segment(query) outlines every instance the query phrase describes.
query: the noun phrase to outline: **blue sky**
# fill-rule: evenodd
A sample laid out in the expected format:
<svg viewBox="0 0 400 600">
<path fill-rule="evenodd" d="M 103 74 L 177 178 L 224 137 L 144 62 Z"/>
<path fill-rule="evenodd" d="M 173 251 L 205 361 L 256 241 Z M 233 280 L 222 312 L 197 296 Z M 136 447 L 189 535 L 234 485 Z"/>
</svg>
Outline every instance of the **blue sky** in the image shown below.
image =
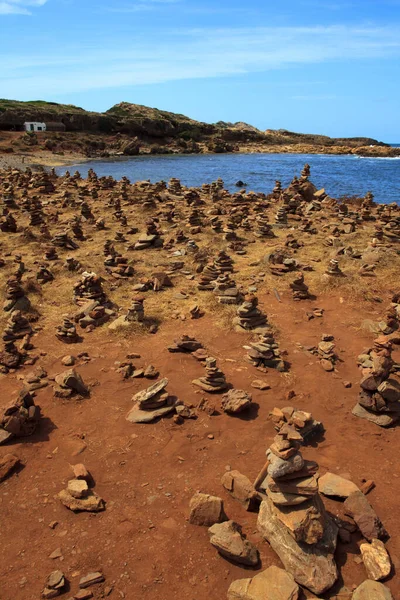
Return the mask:
<svg viewBox="0 0 400 600">
<path fill-rule="evenodd" d="M 90 110 L 104 111 L 118 102 L 127 101 L 182 113 L 203 121 L 245 121 L 263 129 L 285 128 L 296 131 L 320 133 L 335 136 L 371 136 L 390 142 L 400 141 L 400 0 L 179 0 L 0 0 L 0 97 L 24 100 L 39 99 L 76 104 Z"/>
</svg>

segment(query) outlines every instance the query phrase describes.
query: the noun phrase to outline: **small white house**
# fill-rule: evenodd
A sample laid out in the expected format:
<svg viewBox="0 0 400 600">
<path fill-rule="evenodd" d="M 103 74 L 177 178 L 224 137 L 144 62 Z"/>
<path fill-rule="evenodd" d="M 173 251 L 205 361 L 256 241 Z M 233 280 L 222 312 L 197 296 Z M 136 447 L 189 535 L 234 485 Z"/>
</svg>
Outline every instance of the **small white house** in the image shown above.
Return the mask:
<svg viewBox="0 0 400 600">
<path fill-rule="evenodd" d="M 46 125 L 45 123 L 37 122 L 25 122 L 24 125 L 24 130 L 26 131 L 35 132 L 46 131 Z"/>
</svg>

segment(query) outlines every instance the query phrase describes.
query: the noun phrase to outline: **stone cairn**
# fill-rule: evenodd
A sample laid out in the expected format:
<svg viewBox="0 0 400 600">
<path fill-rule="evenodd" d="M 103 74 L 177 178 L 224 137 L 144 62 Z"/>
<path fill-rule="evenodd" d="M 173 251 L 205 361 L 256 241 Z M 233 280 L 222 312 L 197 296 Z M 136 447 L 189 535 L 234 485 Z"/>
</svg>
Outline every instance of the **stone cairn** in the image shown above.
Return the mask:
<svg viewBox="0 0 400 600">
<path fill-rule="evenodd" d="M 268 327 L 267 322 L 267 317 L 262 313 L 258 307 L 258 298 L 254 295 L 246 295 L 242 304 L 237 308 L 237 315 L 233 322 L 236 327 L 239 331 L 260 331 L 262 332 Z"/>
<path fill-rule="evenodd" d="M 208 357 L 205 361 L 206 376 L 193 380 L 193 384 L 205 391 L 209 393 L 215 393 L 226 390 L 228 386 L 225 376 L 221 370 L 217 366 L 217 360 L 212 357 Z"/>
<path fill-rule="evenodd" d="M 370 421 L 382 427 L 387 427 L 395 423 L 400 418 L 400 383 L 392 374 L 392 368 L 394 364 L 392 357 L 392 343 L 383 335 L 374 340 L 373 347 L 368 349 L 357 358 L 362 374 L 360 385 L 361 389 L 358 401 L 352 412 L 356 416 Z"/>
<path fill-rule="evenodd" d="M 267 368 L 275 368 L 279 371 L 284 372 L 287 368 L 287 366 L 281 355 L 279 347 L 274 338 L 272 331 L 260 334 L 258 340 L 250 343 L 243 348 L 248 352 L 246 359 L 252 365 L 261 370 L 265 370 Z"/>
<path fill-rule="evenodd" d="M 323 334 L 322 337 L 321 342 L 319 342 L 317 349 L 317 354 L 320 359 L 320 363 L 323 369 L 328 372 L 334 371 L 335 364 L 338 358 L 335 352 L 335 345 L 333 341 L 333 336 L 328 334 Z"/>
<path fill-rule="evenodd" d="M 223 304 L 238 304 L 242 301 L 242 297 L 236 285 L 235 281 L 231 279 L 229 273 L 221 273 L 215 281 L 214 284 L 214 293 L 217 297 L 218 303 Z"/>
<path fill-rule="evenodd" d="M 74 324 L 66 314 L 63 318 L 63 323 L 56 328 L 56 338 L 65 343 L 76 343 L 81 340 L 77 333 L 76 328 Z"/>
<path fill-rule="evenodd" d="M 44 284 L 50 282 L 54 280 L 54 276 L 53 275 L 47 266 L 47 265 L 43 264 L 41 266 L 40 264 L 36 274 L 36 278 L 39 283 Z"/>
<path fill-rule="evenodd" d="M 258 529 L 277 554 L 288 572 L 292 574 L 298 584 L 302 585 L 319 596 L 334 584 L 338 575 L 337 567 L 334 560 L 338 530 L 336 524 L 326 511 L 318 491 L 318 482 L 317 478 L 318 464 L 304 459 L 300 451 L 303 437 L 299 429 L 285 419 L 283 413 L 282 422 L 271 446 L 267 451 L 267 462 L 257 478 L 254 485 L 263 499 L 258 518 Z M 306 423 L 306 414 L 300 421 Z"/>
<path fill-rule="evenodd" d="M 140 236 L 134 247 L 135 250 L 143 250 L 152 247 L 158 248 L 163 246 L 163 242 L 158 229 L 157 224 L 152 218 L 146 222 L 146 234 Z"/>
<path fill-rule="evenodd" d="M 76 215 L 69 221 L 69 226 L 75 238 L 81 241 L 84 241 L 85 239 L 81 223 L 81 217 L 77 215 Z"/>
<path fill-rule="evenodd" d="M 295 279 L 290 283 L 290 287 L 293 295 L 293 299 L 297 301 L 309 299 L 310 297 L 308 286 L 304 283 L 304 274 L 300 273 L 299 275 L 296 275 Z"/>
<path fill-rule="evenodd" d="M 327 276 L 342 276 L 343 274 L 339 266 L 339 262 L 335 259 L 331 259 L 325 272 L 326 277 Z"/>
<path fill-rule="evenodd" d="M 4 232 L 5 233 L 16 233 L 17 231 L 17 223 L 15 219 L 11 213 L 7 213 L 9 214 L 3 214 L 3 215 L 0 219 L 0 231 Z"/>
<path fill-rule="evenodd" d="M 19 281 L 17 277 L 13 277 L 8 279 L 6 283 L 6 288 L 5 295 L 6 299 L 3 305 L 3 309 L 8 312 L 14 310 L 29 310 L 30 303 Z"/>
<path fill-rule="evenodd" d="M 59 260 L 58 259 L 57 251 L 55 246 L 50 246 L 45 249 L 45 253 L 43 258 L 47 261 Z"/>
<path fill-rule="evenodd" d="M 137 296 L 132 299 L 132 303 L 130 308 L 126 316 L 126 321 L 133 322 L 138 322 L 140 323 L 144 321 L 144 298 L 140 296 Z"/>
<path fill-rule="evenodd" d="M 279 200 L 280 200 L 282 192 L 282 186 L 280 181 L 278 180 L 276 180 L 275 185 L 272 192 L 273 199 L 278 201 Z"/>
<path fill-rule="evenodd" d="M 203 291 L 212 291 L 214 288 L 215 282 L 220 274 L 220 270 L 212 263 L 208 263 L 204 268 L 200 276 L 200 280 L 198 284 L 198 290 Z"/>
<path fill-rule="evenodd" d="M 169 395 L 165 389 L 168 384 L 168 379 L 164 378 L 144 390 L 139 392 L 133 396 L 132 400 L 134 404 L 132 409 L 129 412 L 126 418 L 130 423 L 146 423 L 151 422 L 157 418 L 162 417 L 174 411 L 176 404 L 176 398 Z"/>
<path fill-rule="evenodd" d="M 65 261 L 64 265 L 67 270 L 72 272 L 77 271 L 81 269 L 81 265 L 78 260 L 73 257 L 67 257 Z"/>
<path fill-rule="evenodd" d="M 104 303 L 106 299 L 102 286 L 102 278 L 97 275 L 93 272 L 85 272 L 82 275 L 81 279 L 74 286 L 74 302 L 80 306 L 81 306 L 91 300 L 95 300 L 100 303 Z"/>
<path fill-rule="evenodd" d="M 287 216 L 286 211 L 284 207 L 279 207 L 275 216 L 275 226 L 282 227 L 286 227 L 287 225 Z"/>
<path fill-rule="evenodd" d="M 168 351 L 172 353 L 192 353 L 197 351 L 203 348 L 202 343 L 198 341 L 194 338 L 187 335 L 182 335 L 179 339 L 174 341 L 174 344 L 168 346 Z"/>
<path fill-rule="evenodd" d="M 15 345 L 14 341 L 9 341 L 4 343 L 4 349 L 0 353 L 0 366 L 2 367 L 0 370 L 3 373 L 8 373 L 10 369 L 17 369 L 23 361 L 24 355 L 20 351 Z"/>
<path fill-rule="evenodd" d="M 22 315 L 21 311 L 15 309 L 11 314 L 9 319 L 6 324 L 3 334 L 3 340 L 6 342 L 12 341 L 13 342 L 19 339 L 23 339 L 27 336 L 29 337 L 32 333 L 32 328 L 27 318 Z"/>
<path fill-rule="evenodd" d="M 67 232 L 63 232 L 65 233 L 59 233 L 55 235 L 51 241 L 53 245 L 53 246 L 70 250 L 74 250 L 78 248 L 78 245 L 69 237 Z"/>
<path fill-rule="evenodd" d="M 260 215 L 256 220 L 256 226 L 257 228 L 255 232 L 255 236 L 259 238 L 272 238 L 276 237 L 272 229 L 272 225 L 270 224 L 266 215 Z"/>
<path fill-rule="evenodd" d="M 297 430 L 301 435 L 305 444 L 314 436 L 324 432 L 323 424 L 313 418 L 312 414 L 290 406 L 280 409 L 275 407 L 270 413 L 270 417 L 274 425 L 275 430 L 279 433 L 281 429 L 287 425 Z"/>
<path fill-rule="evenodd" d="M 222 273 L 233 272 L 233 261 L 231 257 L 224 251 L 220 251 L 217 256 L 214 260 L 214 266 Z"/>
<path fill-rule="evenodd" d="M 134 274 L 134 270 L 132 266 L 128 265 L 128 259 L 124 257 L 116 251 L 110 240 L 106 240 L 104 247 L 104 251 L 105 257 L 104 263 L 107 272 L 111 274 L 115 278 L 126 278 L 130 277 Z"/>
<path fill-rule="evenodd" d="M 15 437 L 26 437 L 31 435 L 35 432 L 40 416 L 40 409 L 35 404 L 32 396 L 27 390 L 21 390 L 16 400 L 6 407 L 0 417 L 0 445 L 5 443 Z"/>
</svg>

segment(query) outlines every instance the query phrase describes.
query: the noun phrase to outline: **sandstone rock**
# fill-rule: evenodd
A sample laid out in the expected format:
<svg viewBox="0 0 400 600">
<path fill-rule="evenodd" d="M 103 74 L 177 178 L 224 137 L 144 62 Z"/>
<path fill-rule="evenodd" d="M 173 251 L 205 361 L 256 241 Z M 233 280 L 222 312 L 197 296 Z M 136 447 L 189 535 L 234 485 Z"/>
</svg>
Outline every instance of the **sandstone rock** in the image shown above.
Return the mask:
<svg viewBox="0 0 400 600">
<path fill-rule="evenodd" d="M 321 540 L 324 534 L 324 527 L 325 523 L 323 507 L 318 495 L 312 499 L 308 499 L 300 505 L 287 507 L 274 505 L 273 510 L 278 519 L 285 525 L 289 532 L 297 542 L 303 542 L 306 544 L 316 544 Z"/>
<path fill-rule="evenodd" d="M 65 577 L 62 571 L 57 570 L 57 571 L 52 572 L 49 576 L 47 580 L 46 585 L 42 593 L 42 598 L 48 599 L 56 597 L 60 595 L 64 591 L 65 583 L 66 585 Z"/>
<path fill-rule="evenodd" d="M 227 600 L 298 600 L 299 596 L 299 588 L 291 575 L 284 570 L 275 566 L 271 566 L 251 579 L 243 579 L 235 581 L 231 584 L 228 591 Z"/>
<path fill-rule="evenodd" d="M 73 479 L 68 482 L 67 489 L 68 493 L 75 499 L 80 499 L 86 497 L 89 489 L 86 480 Z"/>
<path fill-rule="evenodd" d="M 224 473 L 221 482 L 225 489 L 249 511 L 254 510 L 259 503 L 259 497 L 250 480 L 239 472 L 235 470 Z"/>
<path fill-rule="evenodd" d="M 316 594 L 322 594 L 333 586 L 338 576 L 337 568 L 333 556 L 336 547 L 337 533 L 337 527 L 327 515 L 323 537 L 318 544 L 310 545 L 296 542 L 286 527 L 276 516 L 272 502 L 266 499 L 261 504 L 258 520 L 258 528 L 260 532 L 278 555 L 285 568 L 294 578 L 296 582 Z"/>
<path fill-rule="evenodd" d="M 345 513 L 353 518 L 362 534 L 367 540 L 379 539 L 388 535 L 380 520 L 365 496 L 360 490 L 355 492 L 351 493 L 344 503 Z"/>
<path fill-rule="evenodd" d="M 359 404 L 356 404 L 352 411 L 353 415 L 367 420 L 381 427 L 389 427 L 397 421 L 399 417 L 397 414 L 384 414 L 386 413 L 378 414 L 369 411 L 364 408 Z"/>
<path fill-rule="evenodd" d="M 134 423 L 149 423 L 174 411 L 176 405 L 172 404 L 170 405 L 164 406 L 158 409 L 150 410 L 141 410 L 136 406 L 131 409 L 126 418 L 129 422 Z"/>
<path fill-rule="evenodd" d="M 359 488 L 352 482 L 344 478 L 332 473 L 328 472 L 326 474 L 319 478 L 318 483 L 319 491 L 323 494 L 329 497 L 333 497 L 346 498 L 353 492 L 359 491 Z"/>
<path fill-rule="evenodd" d="M 75 498 L 66 490 L 62 490 L 58 495 L 59 499 L 66 507 L 75 512 L 87 511 L 88 512 L 99 512 L 105 510 L 105 501 L 94 492 L 90 490 L 85 498 Z"/>
<path fill-rule="evenodd" d="M 218 551 L 221 555 L 237 563 L 255 567 L 259 562 L 259 556 L 257 548 L 249 541 L 243 537 L 240 526 L 236 523 L 232 521 L 227 521 L 222 523 L 217 523 L 210 527 L 208 531 L 210 538 L 210 542 Z"/>
<path fill-rule="evenodd" d="M 150 400 L 165 388 L 168 384 L 168 378 L 164 378 L 145 389 L 139 392 L 132 397 L 132 401 L 135 402 L 140 403 L 143 408 L 149 400 Z"/>
<path fill-rule="evenodd" d="M 15 456 L 11 454 L 6 454 L 0 458 L 0 483 L 7 479 L 19 465 L 20 463 L 19 459 Z"/>
<path fill-rule="evenodd" d="M 82 590 L 93 585 L 104 582 L 106 580 L 105 579 L 104 575 L 100 572 L 92 572 L 85 576 L 80 579 L 79 586 Z"/>
<path fill-rule="evenodd" d="M 389 589 L 381 583 L 370 580 L 366 580 L 359 586 L 357 588 L 353 593 L 352 600 L 393 600 L 393 597 Z"/>
<path fill-rule="evenodd" d="M 369 578 L 378 581 L 386 578 L 391 573 L 391 561 L 389 555 L 383 542 L 377 539 L 373 539 L 371 544 L 365 543 L 360 545 L 360 549 L 363 561 Z"/>
<path fill-rule="evenodd" d="M 286 460 L 281 459 L 272 453 L 268 453 L 268 457 L 270 461 L 270 464 L 268 468 L 268 473 L 273 479 L 277 479 L 288 474 L 293 473 L 299 471 L 303 468 L 304 464 L 304 460 L 300 454 L 298 453 L 290 457 Z"/>
<path fill-rule="evenodd" d="M 243 390 L 231 389 L 227 393 L 223 395 L 221 404 L 224 411 L 229 414 L 235 414 L 240 413 L 247 409 L 251 406 L 252 396 Z"/>
<path fill-rule="evenodd" d="M 83 396 L 87 396 L 89 392 L 88 388 L 84 383 L 82 378 L 75 369 L 71 369 L 60 374 L 55 377 L 55 381 L 61 388 L 65 388 L 70 389 L 79 394 Z"/>
<path fill-rule="evenodd" d="M 201 493 L 196 493 L 192 498 L 190 502 L 190 508 L 189 523 L 196 525 L 203 525 L 209 527 L 217 523 L 221 523 L 227 520 L 227 518 L 224 511 L 223 502 L 221 498 Z"/>
</svg>

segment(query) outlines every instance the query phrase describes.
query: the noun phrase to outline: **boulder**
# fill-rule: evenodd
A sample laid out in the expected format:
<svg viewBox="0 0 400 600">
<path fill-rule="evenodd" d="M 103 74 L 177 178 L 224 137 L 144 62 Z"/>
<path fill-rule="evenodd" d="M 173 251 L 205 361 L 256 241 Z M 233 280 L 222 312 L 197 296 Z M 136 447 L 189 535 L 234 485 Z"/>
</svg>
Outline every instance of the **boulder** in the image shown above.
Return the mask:
<svg viewBox="0 0 400 600">
<path fill-rule="evenodd" d="M 353 518 L 362 534 L 367 540 L 380 539 L 386 537 L 387 533 L 381 522 L 364 494 L 360 491 L 352 492 L 344 502 L 345 514 Z"/>
<path fill-rule="evenodd" d="M 217 550 L 221 555 L 233 562 L 249 566 L 256 566 L 259 562 L 259 554 L 257 549 L 250 541 L 246 540 L 242 534 L 240 526 L 233 521 L 226 521 L 222 523 L 217 523 L 210 527 L 208 531 L 210 538 L 210 542 Z"/>
<path fill-rule="evenodd" d="M 352 600 L 393 600 L 393 597 L 389 589 L 381 583 L 370 580 L 366 580 L 359 586 L 357 588 L 353 593 Z"/>
<path fill-rule="evenodd" d="M 254 510 L 259 504 L 259 496 L 249 479 L 236 470 L 235 470 L 224 473 L 221 482 L 225 489 L 230 493 L 233 498 L 237 500 L 249 511 Z"/>
<path fill-rule="evenodd" d="M 261 504 L 258 520 L 258 528 L 263 537 L 267 540 L 279 557 L 285 568 L 293 577 L 298 584 L 304 586 L 315 594 L 321 594 L 331 588 L 337 579 L 338 573 L 333 555 L 335 551 L 338 531 L 337 527 L 329 516 L 325 515 L 325 528 L 323 537 L 317 544 L 313 545 L 304 544 L 295 540 L 286 527 L 277 516 L 274 510 L 274 506 L 270 500 L 265 500 Z"/>
<path fill-rule="evenodd" d="M 252 578 L 243 579 L 234 581 L 230 586 L 228 591 L 227 600 L 298 600 L 299 596 L 299 587 L 296 583 L 291 575 L 281 568 L 275 566 L 271 566 Z"/>
<path fill-rule="evenodd" d="M 389 555 L 383 542 L 375 538 L 370 544 L 366 543 L 360 545 L 360 549 L 364 565 L 366 569 L 369 578 L 376 581 L 384 579 L 391 573 L 391 561 Z"/>
<path fill-rule="evenodd" d="M 221 523 L 227 520 L 227 518 L 224 511 L 223 502 L 221 498 L 201 493 L 196 493 L 192 498 L 190 502 L 190 510 L 189 521 L 191 524 L 210 527 L 216 523 Z"/>
<path fill-rule="evenodd" d="M 357 485 L 350 481 L 333 473 L 327 472 L 326 474 L 319 478 L 318 483 L 319 491 L 326 496 L 330 497 L 347 498 L 350 494 L 354 492 L 359 491 Z"/>
</svg>

